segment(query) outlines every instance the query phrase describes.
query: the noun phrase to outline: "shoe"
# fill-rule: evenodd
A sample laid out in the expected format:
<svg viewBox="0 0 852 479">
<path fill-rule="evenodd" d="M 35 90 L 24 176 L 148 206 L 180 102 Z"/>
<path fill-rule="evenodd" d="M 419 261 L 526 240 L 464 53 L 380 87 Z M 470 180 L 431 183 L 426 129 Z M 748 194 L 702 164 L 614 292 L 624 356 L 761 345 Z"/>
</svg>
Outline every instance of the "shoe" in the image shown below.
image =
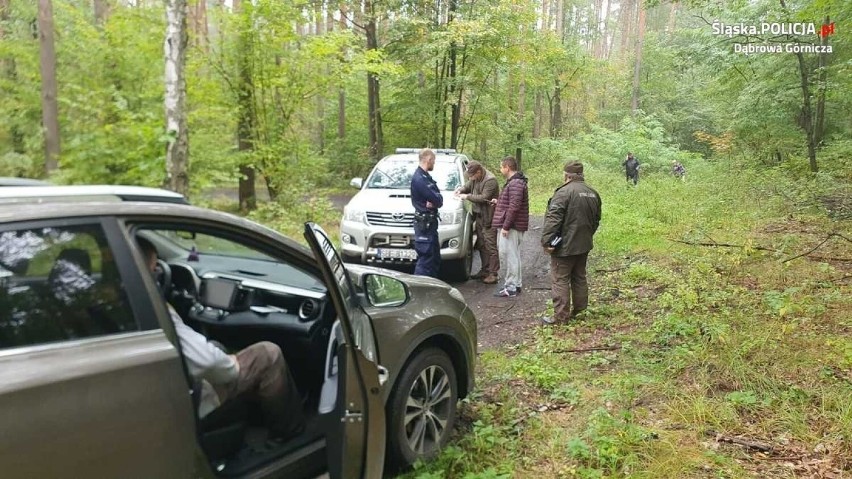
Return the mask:
<svg viewBox="0 0 852 479">
<path fill-rule="evenodd" d="M 482 270 L 479 271 L 479 272 L 470 275 L 470 279 L 480 279 L 486 276 L 488 274 Z"/>
<path fill-rule="evenodd" d="M 518 294 L 517 290 L 510 290 L 507 288 L 503 288 L 493 295 L 496 297 L 514 297 L 518 295 Z"/>
<path fill-rule="evenodd" d="M 496 283 L 498 279 L 497 275 L 493 274 L 490 274 L 480 280 L 485 284 L 496 284 Z"/>
<path fill-rule="evenodd" d="M 541 323 L 546 326 L 550 326 L 558 324 L 557 323 L 553 317 L 547 316 L 545 316 L 540 318 Z"/>
</svg>

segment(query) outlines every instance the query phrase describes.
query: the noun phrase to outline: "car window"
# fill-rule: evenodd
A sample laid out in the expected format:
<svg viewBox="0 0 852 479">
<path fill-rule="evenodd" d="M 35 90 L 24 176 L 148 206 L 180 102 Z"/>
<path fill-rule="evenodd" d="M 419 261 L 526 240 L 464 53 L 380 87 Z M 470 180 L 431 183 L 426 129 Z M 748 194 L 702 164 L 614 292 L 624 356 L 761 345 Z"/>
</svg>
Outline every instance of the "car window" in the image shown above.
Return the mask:
<svg viewBox="0 0 852 479">
<path fill-rule="evenodd" d="M 259 259 L 269 261 L 274 261 L 274 258 L 267 255 L 256 250 L 226 239 L 201 233 L 195 233 L 186 231 L 166 230 L 156 230 L 156 234 L 171 241 L 175 245 L 179 247 L 188 253 L 194 249 L 195 253 L 242 258 Z"/>
<path fill-rule="evenodd" d="M 0 232 L 0 349 L 120 333 L 139 329 L 130 309 L 111 250 L 100 225 L 50 227 Z"/>
<path fill-rule="evenodd" d="M 419 163 L 416 157 L 391 157 L 380 162 L 373 171 L 366 181 L 366 188 L 375 189 L 409 189 L 412 177 Z M 457 165 L 453 162 L 441 161 L 436 161 L 433 170 L 430 174 L 436 182 L 442 191 L 452 191 L 460 185 L 461 181 Z"/>
</svg>

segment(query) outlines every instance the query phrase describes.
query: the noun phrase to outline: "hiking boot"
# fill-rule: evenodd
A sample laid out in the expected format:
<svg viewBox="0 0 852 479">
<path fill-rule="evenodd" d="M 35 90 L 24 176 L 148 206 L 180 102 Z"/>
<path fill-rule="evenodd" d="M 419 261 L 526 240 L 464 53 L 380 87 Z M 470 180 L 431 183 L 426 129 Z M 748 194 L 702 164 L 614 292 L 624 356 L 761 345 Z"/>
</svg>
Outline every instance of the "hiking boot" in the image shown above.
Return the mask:
<svg viewBox="0 0 852 479">
<path fill-rule="evenodd" d="M 495 274 L 490 274 L 488 275 L 481 280 L 485 284 L 495 284 L 498 280 L 498 276 Z"/>
<path fill-rule="evenodd" d="M 485 277 L 487 274 L 487 272 L 481 270 L 478 272 L 470 275 L 470 279 L 479 279 Z"/>
</svg>

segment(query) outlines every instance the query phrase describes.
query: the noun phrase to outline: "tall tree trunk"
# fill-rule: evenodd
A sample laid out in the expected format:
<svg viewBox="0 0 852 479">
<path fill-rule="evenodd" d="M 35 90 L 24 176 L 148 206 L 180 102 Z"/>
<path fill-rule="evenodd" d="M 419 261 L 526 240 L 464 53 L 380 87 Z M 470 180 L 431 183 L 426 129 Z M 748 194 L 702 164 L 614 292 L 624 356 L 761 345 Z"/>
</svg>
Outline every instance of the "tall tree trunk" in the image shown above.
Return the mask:
<svg viewBox="0 0 852 479">
<path fill-rule="evenodd" d="M 15 60 L 13 56 L 10 55 L 6 57 L 0 57 L 0 75 L 8 79 L 10 85 L 17 83 L 17 70 Z M 12 150 L 16 153 L 23 154 L 25 151 L 24 138 L 17 122 L 12 122 L 8 126 L 12 144 Z M 10 0 L 0 0 L 0 42 L 4 39 L 6 33 L 3 29 L 3 24 L 9 20 Z M 12 113 L 11 117 L 18 118 L 17 107 Z M 1 90 L 2 94 L 7 94 Z"/>
<path fill-rule="evenodd" d="M 316 112 L 316 141 L 320 154 L 323 154 L 325 145 L 324 143 L 325 137 L 325 114 L 326 92 L 322 91 L 315 98 Z M 323 2 L 316 2 L 314 9 L 315 19 L 315 35 L 319 36 L 324 34 L 326 25 L 323 13 Z M 325 68 L 326 76 L 329 71 L 327 64 Z"/>
<path fill-rule="evenodd" d="M 58 115 L 56 64 L 53 24 L 53 9 L 51 0 L 39 0 L 38 9 L 38 27 L 40 43 L 40 64 L 42 91 L 42 118 L 44 134 L 45 156 L 45 170 L 49 173 L 57 169 L 60 152 L 60 135 Z"/>
<path fill-rule="evenodd" d="M 338 112 L 337 135 L 338 139 L 342 140 L 345 138 L 346 130 L 346 93 L 345 88 L 341 87 L 338 92 Z M 340 16 L 339 29 L 345 31 L 347 28 L 346 17 L 347 13 L 345 4 L 340 4 Z"/>
<path fill-rule="evenodd" d="M 107 0 L 93 0 L 93 7 L 95 24 L 101 26 L 104 24 L 107 19 L 109 14 L 110 6 Z"/>
<path fill-rule="evenodd" d="M 248 211 L 256 208 L 257 198 L 255 185 L 256 175 L 254 166 L 248 158 L 255 145 L 256 129 L 256 119 L 255 96 L 253 77 L 253 47 L 252 16 L 251 11 L 245 12 L 240 11 L 240 2 L 234 2 L 234 11 L 246 16 L 241 22 L 238 43 L 239 58 L 238 69 L 238 112 L 237 129 L 238 149 L 243 155 L 243 162 L 239 168 L 239 206 L 241 211 Z M 245 9 L 251 9 L 251 2 L 245 2 Z"/>
<path fill-rule="evenodd" d="M 680 3 L 674 0 L 671 4 L 669 14 L 666 30 L 666 32 L 669 36 L 673 35 L 676 24 L 677 13 L 680 5 Z"/>
<path fill-rule="evenodd" d="M 801 52 L 796 52 L 796 56 L 798 61 L 800 76 L 800 84 L 802 92 L 802 107 L 799 124 L 806 134 L 807 147 L 810 170 L 815 173 L 818 171 L 818 167 L 816 155 L 816 144 L 814 132 L 814 125 L 812 108 L 811 103 L 811 96 L 809 84 L 809 69 L 806 63 L 804 56 Z M 786 12 L 787 8 L 784 0 L 779 0 L 780 5 Z"/>
<path fill-rule="evenodd" d="M 377 73 L 368 72 L 367 76 L 367 80 L 369 131 L 369 140 L 370 144 L 368 150 L 370 158 L 374 160 L 380 159 L 383 153 L 383 138 L 380 99 L 380 87 Z M 365 8 L 366 19 L 365 32 L 366 36 L 367 50 L 378 50 L 378 45 L 376 15 L 372 0 L 366 0 L 364 4 Z"/>
<path fill-rule="evenodd" d="M 622 55 L 626 53 L 628 49 L 629 41 L 631 37 L 632 25 L 633 21 L 635 5 L 636 0 L 623 0 L 620 6 L 621 37 L 620 40 L 620 51 Z"/>
<path fill-rule="evenodd" d="M 564 43 L 564 0 L 557 0 L 556 25 L 557 36 L 560 43 Z"/>
<path fill-rule="evenodd" d="M 606 0 L 606 8 L 604 17 L 603 21 L 602 44 L 602 57 L 609 60 L 609 56 L 611 47 L 611 42 L 609 38 L 609 19 L 611 12 L 612 0 Z"/>
<path fill-rule="evenodd" d="M 642 51 L 645 31 L 646 13 L 644 4 L 639 4 L 639 21 L 636 45 L 636 56 L 634 66 L 633 87 L 631 109 L 634 114 L 639 109 L 640 88 L 640 75 L 642 60 Z"/>
<path fill-rule="evenodd" d="M 827 69 L 828 57 L 826 53 L 822 52 L 818 56 L 818 68 L 817 77 L 818 81 L 817 88 L 816 123 L 814 134 L 814 141 L 816 148 L 820 147 L 823 139 L 824 133 L 825 99 L 827 87 Z M 828 36 L 821 36 L 820 43 L 823 46 L 828 44 Z M 828 26 L 830 23 L 830 17 L 826 15 L 824 25 Z"/>
<path fill-rule="evenodd" d="M 167 27 L 164 45 L 165 57 L 165 100 L 166 134 L 169 139 L 166 148 L 167 188 L 187 196 L 189 189 L 189 155 L 188 130 L 186 112 L 186 82 L 185 75 L 186 53 L 188 39 L 186 19 L 187 11 L 187 0 L 166 0 L 166 13 Z"/>
<path fill-rule="evenodd" d="M 536 90 L 534 101 L 534 114 L 533 122 L 532 138 L 539 138 L 541 134 L 543 120 L 542 107 L 542 94 Z"/>
<path fill-rule="evenodd" d="M 461 120 L 461 104 L 463 92 L 461 87 L 457 84 L 458 76 L 458 45 L 453 41 L 450 45 L 450 50 L 449 77 L 448 81 L 449 89 L 448 95 L 453 101 L 451 105 L 451 120 L 450 127 L 451 133 L 450 148 L 457 149 L 459 140 L 459 131 Z M 458 4 L 458 0 L 450 0 L 448 8 L 448 24 L 455 20 Z M 464 64 L 464 56 L 463 54 L 462 69 Z"/>
</svg>

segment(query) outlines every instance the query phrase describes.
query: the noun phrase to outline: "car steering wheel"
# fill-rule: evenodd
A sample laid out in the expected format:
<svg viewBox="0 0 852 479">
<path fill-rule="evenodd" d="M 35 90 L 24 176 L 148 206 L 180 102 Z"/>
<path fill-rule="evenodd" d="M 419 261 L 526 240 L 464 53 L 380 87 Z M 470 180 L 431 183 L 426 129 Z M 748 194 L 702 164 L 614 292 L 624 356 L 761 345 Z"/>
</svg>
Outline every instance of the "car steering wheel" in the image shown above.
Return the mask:
<svg viewBox="0 0 852 479">
<path fill-rule="evenodd" d="M 171 288 L 171 280 L 172 274 L 170 266 L 166 261 L 159 259 L 157 261 L 157 265 L 154 272 L 154 276 L 159 290 L 164 299 L 168 299 L 168 294 Z"/>
</svg>

